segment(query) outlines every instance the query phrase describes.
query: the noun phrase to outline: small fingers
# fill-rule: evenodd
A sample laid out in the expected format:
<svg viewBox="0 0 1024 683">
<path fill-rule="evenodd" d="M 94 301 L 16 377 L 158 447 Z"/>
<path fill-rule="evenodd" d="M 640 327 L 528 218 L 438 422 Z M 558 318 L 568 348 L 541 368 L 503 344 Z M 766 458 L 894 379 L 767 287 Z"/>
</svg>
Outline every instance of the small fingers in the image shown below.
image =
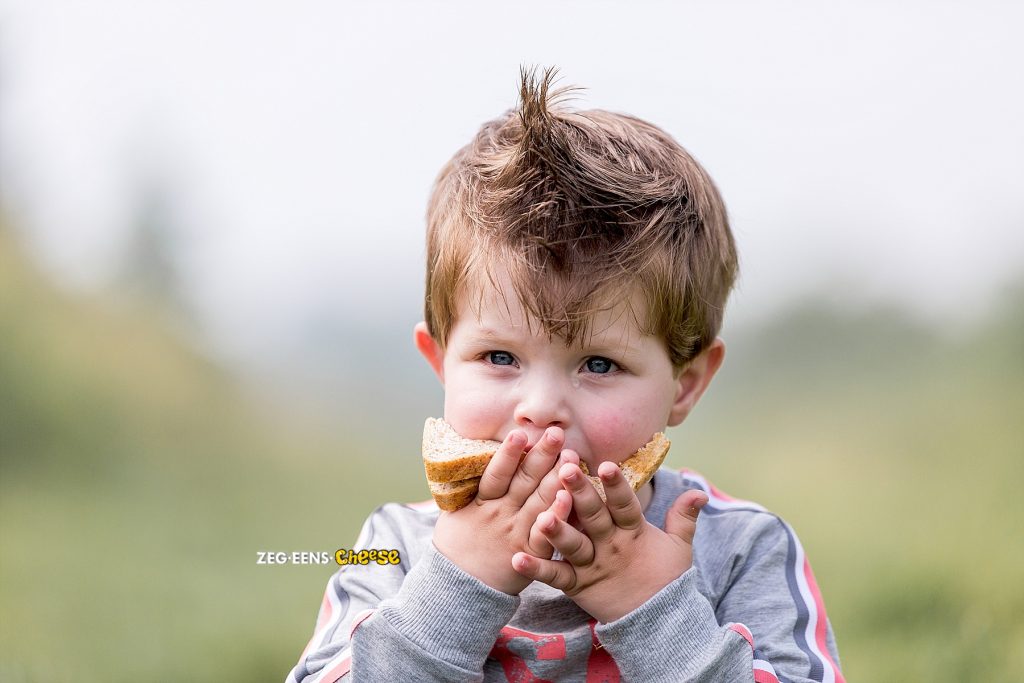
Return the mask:
<svg viewBox="0 0 1024 683">
<path fill-rule="evenodd" d="M 566 562 L 538 558 L 523 552 L 519 552 L 512 556 L 512 568 L 520 574 L 532 580 L 536 580 L 563 591 L 570 590 L 575 584 L 575 573 L 572 567 Z"/>
<path fill-rule="evenodd" d="M 530 530 L 528 542 L 528 547 L 537 557 L 550 558 L 554 549 L 539 524 L 535 521 Z M 555 498 L 547 512 L 563 523 L 567 520 L 572 508 L 572 498 L 566 491 L 560 490 L 555 493 Z"/>
<path fill-rule="evenodd" d="M 515 501 L 522 505 L 537 488 L 544 477 L 551 469 L 561 450 L 564 443 L 564 431 L 558 427 L 549 427 L 534 446 L 530 449 L 518 470 L 514 474 L 508 488 L 509 493 Z"/>
<path fill-rule="evenodd" d="M 536 500 L 536 505 L 533 500 L 527 502 L 524 508 L 529 509 L 531 513 L 535 514 L 544 509 L 550 509 L 555 502 L 557 492 L 564 490 L 558 475 L 560 465 L 566 463 L 579 464 L 579 457 L 573 450 L 565 449 L 560 454 L 554 464 L 544 476 L 533 495 Z M 571 496 L 568 497 L 569 507 L 571 511 Z"/>
<path fill-rule="evenodd" d="M 618 466 L 611 462 L 603 462 L 598 469 L 598 474 L 603 484 L 606 495 L 606 505 L 613 521 L 618 527 L 626 529 L 636 529 L 645 523 L 642 508 L 635 493 Z"/>
<path fill-rule="evenodd" d="M 513 477 L 518 469 L 523 450 L 527 443 L 527 435 L 522 430 L 513 430 L 506 437 L 487 466 L 481 478 L 477 498 L 484 500 L 496 499 L 504 496 L 508 491 Z"/>
<path fill-rule="evenodd" d="M 565 560 L 577 567 L 587 566 L 593 562 L 595 555 L 594 544 L 588 536 L 560 519 L 554 511 L 549 510 L 540 514 L 531 530 L 531 539 L 535 530 L 550 544 L 553 549 L 558 551 Z"/>
<path fill-rule="evenodd" d="M 556 492 L 555 501 L 551 506 L 551 510 L 556 517 L 563 522 L 567 522 L 572 509 L 572 497 L 567 491 L 561 489 Z"/>
<path fill-rule="evenodd" d="M 596 489 L 578 466 L 566 463 L 559 468 L 559 477 L 564 487 L 573 495 L 573 507 L 582 530 L 596 542 L 608 537 L 614 531 L 615 526 L 604 502 L 600 497 Z"/>
<path fill-rule="evenodd" d="M 700 510 L 708 503 L 708 496 L 700 490 L 691 489 L 678 496 L 666 516 L 665 527 L 666 532 L 681 539 L 688 545 L 692 545 Z"/>
</svg>

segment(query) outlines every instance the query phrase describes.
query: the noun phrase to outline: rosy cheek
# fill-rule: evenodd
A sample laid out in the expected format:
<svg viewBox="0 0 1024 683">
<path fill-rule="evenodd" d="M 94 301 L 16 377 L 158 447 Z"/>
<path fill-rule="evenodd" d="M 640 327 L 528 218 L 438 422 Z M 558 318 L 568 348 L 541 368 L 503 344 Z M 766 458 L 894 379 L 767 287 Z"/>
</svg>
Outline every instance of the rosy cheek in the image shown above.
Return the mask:
<svg viewBox="0 0 1024 683">
<path fill-rule="evenodd" d="M 588 464 L 595 466 L 606 460 L 619 461 L 629 456 L 648 441 L 655 432 L 663 430 L 665 426 L 661 419 L 658 405 L 644 403 L 642 395 L 630 400 L 616 401 L 616 406 L 612 407 L 599 406 L 590 412 L 585 429 L 589 451 Z"/>
<path fill-rule="evenodd" d="M 467 438 L 482 439 L 500 438 L 504 436 L 502 432 L 505 425 L 511 421 L 511 407 L 505 406 L 499 395 L 492 391 L 476 390 L 470 387 L 460 388 L 450 386 L 446 387 L 444 417 L 458 433 Z"/>
<path fill-rule="evenodd" d="M 593 465 L 597 465 L 606 460 L 616 460 L 622 457 L 623 448 L 628 448 L 632 420 L 621 411 L 610 410 L 597 412 L 591 415 L 585 428 L 588 442 L 591 451 L 589 460 L 593 460 Z"/>
</svg>

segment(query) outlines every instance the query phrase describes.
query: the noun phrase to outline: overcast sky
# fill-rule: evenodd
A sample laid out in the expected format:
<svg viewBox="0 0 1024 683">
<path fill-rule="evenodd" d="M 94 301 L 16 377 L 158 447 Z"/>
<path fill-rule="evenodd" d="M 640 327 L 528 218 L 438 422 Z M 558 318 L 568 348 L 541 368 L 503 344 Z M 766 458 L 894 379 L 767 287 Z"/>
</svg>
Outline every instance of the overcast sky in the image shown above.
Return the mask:
<svg viewBox="0 0 1024 683">
<path fill-rule="evenodd" d="M 250 353 L 289 339 L 327 315 L 367 324 L 416 319 L 422 303 L 423 212 L 430 184 L 441 165 L 487 120 L 514 105 L 520 64 L 558 65 L 564 82 L 588 88 L 576 106 L 630 112 L 664 127 L 706 166 L 724 193 L 741 253 L 742 278 L 729 321 L 755 320 L 815 291 L 851 307 L 895 300 L 939 321 L 960 310 L 982 311 L 997 291 L 1024 273 L 1024 100 L 1021 87 L 1023 4 L 1006 2 L 435 3 L 46 1 L 0 3 L 0 141 L 3 201 L 50 270 L 72 286 L 95 286 L 110 280 L 137 212 L 139 188 L 158 180 L 173 201 L 174 224 L 182 236 L 184 278 L 207 326 L 224 347 Z"/>
</svg>

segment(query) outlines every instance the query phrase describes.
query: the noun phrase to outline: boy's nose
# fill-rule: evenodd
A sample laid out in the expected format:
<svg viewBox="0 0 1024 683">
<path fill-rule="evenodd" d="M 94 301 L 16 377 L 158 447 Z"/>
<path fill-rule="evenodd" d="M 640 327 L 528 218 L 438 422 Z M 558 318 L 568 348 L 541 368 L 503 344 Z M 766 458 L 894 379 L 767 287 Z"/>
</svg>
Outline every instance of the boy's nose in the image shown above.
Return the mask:
<svg viewBox="0 0 1024 683">
<path fill-rule="evenodd" d="M 557 426 L 565 429 L 569 421 L 569 408 L 563 392 L 557 387 L 555 382 L 535 382 L 519 396 L 514 412 L 514 420 L 517 426 L 526 429 L 531 436 L 536 432 L 538 439 L 542 431 L 551 426 Z"/>
</svg>

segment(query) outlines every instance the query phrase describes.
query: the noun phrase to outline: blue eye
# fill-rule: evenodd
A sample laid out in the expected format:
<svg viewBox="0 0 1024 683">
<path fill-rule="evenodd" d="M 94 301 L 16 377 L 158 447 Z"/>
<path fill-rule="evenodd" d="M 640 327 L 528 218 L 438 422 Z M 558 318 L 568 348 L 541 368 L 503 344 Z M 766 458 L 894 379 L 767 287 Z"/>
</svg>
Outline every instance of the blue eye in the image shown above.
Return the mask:
<svg viewBox="0 0 1024 683">
<path fill-rule="evenodd" d="M 488 358 L 491 363 L 495 365 L 513 365 L 516 361 L 510 353 L 502 351 L 488 352 Z"/>
<path fill-rule="evenodd" d="M 606 374 L 611 372 L 616 367 L 614 362 L 606 358 L 600 357 L 592 357 L 586 361 L 585 366 L 588 371 L 597 374 Z"/>
</svg>

